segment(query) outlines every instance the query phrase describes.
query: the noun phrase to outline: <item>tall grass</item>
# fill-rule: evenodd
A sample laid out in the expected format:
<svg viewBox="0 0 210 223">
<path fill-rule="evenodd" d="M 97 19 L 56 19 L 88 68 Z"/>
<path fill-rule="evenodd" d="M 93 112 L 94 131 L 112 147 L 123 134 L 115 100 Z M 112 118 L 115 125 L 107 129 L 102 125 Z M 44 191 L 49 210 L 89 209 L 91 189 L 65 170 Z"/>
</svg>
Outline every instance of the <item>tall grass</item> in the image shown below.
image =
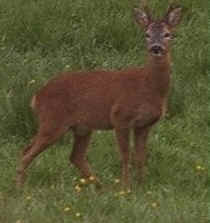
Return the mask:
<svg viewBox="0 0 210 223">
<path fill-rule="evenodd" d="M 67 69 L 71 70 L 80 69 L 93 69 L 97 68 L 116 69 L 122 68 L 133 65 L 139 65 L 143 63 L 144 53 L 144 45 L 142 32 L 133 24 L 132 9 L 137 3 L 129 1 L 105 1 L 101 2 L 93 1 L 71 1 L 67 0 L 61 1 L 7 1 L 1 0 L 0 34 L 1 38 L 0 47 L 0 51 L 2 60 L 1 73 L 2 97 L 1 101 L 4 105 L 3 114 L 1 113 L 5 124 L 12 127 L 3 127 L 6 132 L 10 130 L 16 134 L 20 131 L 24 135 L 31 132 L 32 121 L 27 106 L 32 93 L 47 79 L 54 73 Z M 184 1 L 183 5 L 185 13 L 182 24 L 177 33 L 177 39 L 173 47 L 174 79 L 173 96 L 172 104 L 175 103 L 174 109 L 184 104 L 183 98 L 186 83 L 198 83 L 196 79 L 201 79 L 206 77 L 208 63 L 207 56 L 208 39 L 207 34 L 207 15 L 204 2 L 190 1 Z M 151 6 L 153 6 L 153 13 L 156 17 L 163 13 L 167 7 L 167 1 L 161 4 L 151 0 Z M 36 80 L 34 84 L 30 84 L 32 80 Z"/>
<path fill-rule="evenodd" d="M 57 73 L 65 70 L 122 69 L 131 66 L 141 66 L 145 60 L 144 36 L 142 31 L 133 21 L 132 9 L 140 4 L 135 0 L 111 1 L 83 0 L 28 0 L 0 0 L 0 137 L 0 222 L 64 222 L 110 222 L 177 223 L 206 223 L 209 219 L 208 212 L 209 204 L 207 196 L 207 190 L 210 182 L 208 169 L 210 164 L 208 158 L 210 145 L 208 140 L 210 120 L 208 115 L 210 94 L 208 83 L 210 75 L 208 24 L 209 20 L 207 12 L 208 1 L 186 0 L 179 2 L 184 8 L 182 22 L 176 31 L 176 37 L 172 44 L 172 85 L 169 105 L 169 119 L 161 121 L 154 129 L 148 142 L 149 152 L 145 182 L 141 185 L 135 185 L 131 194 L 126 196 L 119 195 L 119 186 L 114 184 L 114 179 L 119 176 L 120 170 L 118 155 L 115 151 L 112 134 L 108 132 L 96 133 L 92 142 L 89 157 L 91 163 L 104 184 L 104 189 L 99 196 L 92 186 L 86 186 L 79 195 L 74 188 L 78 181 L 78 176 L 75 169 L 69 169 L 67 162 L 71 147 L 69 141 L 70 135 L 66 136 L 63 141 L 51 147 L 49 151 L 41 155 L 34 163 L 27 182 L 22 192 L 16 192 L 13 181 L 19 152 L 36 130 L 36 122 L 29 107 L 31 96 L 51 77 Z M 166 10 L 170 1 L 166 0 L 160 1 L 152 0 L 148 2 L 154 17 L 160 17 Z"/>
</svg>

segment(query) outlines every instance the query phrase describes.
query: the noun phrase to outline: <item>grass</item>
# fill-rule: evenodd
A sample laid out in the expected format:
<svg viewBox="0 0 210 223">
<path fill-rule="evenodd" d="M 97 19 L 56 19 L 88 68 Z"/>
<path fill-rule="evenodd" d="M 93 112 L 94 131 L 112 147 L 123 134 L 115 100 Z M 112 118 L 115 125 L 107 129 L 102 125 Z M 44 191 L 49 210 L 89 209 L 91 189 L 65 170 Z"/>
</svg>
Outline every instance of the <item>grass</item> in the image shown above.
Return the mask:
<svg viewBox="0 0 210 223">
<path fill-rule="evenodd" d="M 43 154 L 33 163 L 25 185 L 21 191 L 16 190 L 14 182 L 19 155 L 23 147 L 34 133 L 36 129 L 36 123 L 28 105 L 34 92 L 57 72 L 68 70 L 90 70 L 99 68 L 108 69 L 122 69 L 129 66 L 139 66 L 144 63 L 145 53 L 143 33 L 133 22 L 132 8 L 138 5 L 137 1 L 127 1 L 65 0 L 61 1 L 51 0 L 32 0 L 28 1 L 18 0 L 0 0 L 0 55 L 1 59 L 0 74 L 0 181 L 0 222 L 9 223 L 66 222 L 109 223 L 133 223 L 137 222 L 148 223 L 207 223 L 210 219 L 209 211 L 210 207 L 208 189 L 210 183 L 209 168 L 209 130 L 210 120 L 208 116 L 210 93 L 208 83 L 210 77 L 209 64 L 209 47 L 207 6 L 207 1 L 186 0 L 181 3 L 184 7 L 184 15 L 177 31 L 172 50 L 173 64 L 173 84 L 170 97 L 170 119 L 162 120 L 153 130 L 148 142 L 148 152 L 147 173 L 143 185 L 137 185 L 134 179 L 131 193 L 123 195 L 119 184 L 114 181 L 119 178 L 120 172 L 119 157 L 116 149 L 116 145 L 111 132 L 96 132 L 92 140 L 89 152 L 89 159 L 95 171 L 104 185 L 102 190 L 99 194 L 92 185 L 83 186 L 81 192 L 77 192 L 75 188 L 80 181 L 78 173 L 75 169 L 69 167 L 68 159 L 71 149 L 71 133 Z M 159 2 L 152 0 L 149 3 L 155 17 L 162 15 L 168 6 L 168 0 Z"/>
</svg>

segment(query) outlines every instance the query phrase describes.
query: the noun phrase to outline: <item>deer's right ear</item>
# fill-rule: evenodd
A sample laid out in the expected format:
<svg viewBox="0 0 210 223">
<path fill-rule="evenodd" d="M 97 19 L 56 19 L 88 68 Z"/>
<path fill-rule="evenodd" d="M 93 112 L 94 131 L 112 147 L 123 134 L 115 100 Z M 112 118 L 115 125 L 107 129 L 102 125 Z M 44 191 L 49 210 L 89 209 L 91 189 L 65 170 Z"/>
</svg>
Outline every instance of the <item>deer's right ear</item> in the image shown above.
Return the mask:
<svg viewBox="0 0 210 223">
<path fill-rule="evenodd" d="M 182 9 L 181 7 L 176 7 L 170 6 L 168 12 L 166 16 L 166 21 L 172 28 L 174 27 L 180 22 Z"/>
<path fill-rule="evenodd" d="M 143 28 L 145 28 L 149 25 L 150 21 L 150 16 L 144 11 L 140 9 L 134 8 L 134 13 L 135 21 L 138 23 L 136 24 L 140 24 Z"/>
</svg>

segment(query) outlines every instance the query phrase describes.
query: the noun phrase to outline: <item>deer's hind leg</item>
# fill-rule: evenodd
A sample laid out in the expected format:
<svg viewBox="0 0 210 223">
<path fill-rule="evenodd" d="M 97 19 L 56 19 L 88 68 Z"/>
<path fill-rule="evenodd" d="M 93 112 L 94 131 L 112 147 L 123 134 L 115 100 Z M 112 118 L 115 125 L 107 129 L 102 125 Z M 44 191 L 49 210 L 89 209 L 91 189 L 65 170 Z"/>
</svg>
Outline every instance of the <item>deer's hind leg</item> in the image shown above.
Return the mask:
<svg viewBox="0 0 210 223">
<path fill-rule="evenodd" d="M 24 149 L 22 157 L 20 163 L 20 165 L 17 171 L 17 175 L 16 182 L 18 186 L 22 185 L 24 182 L 25 175 L 25 171 L 34 159 L 51 144 L 54 142 L 64 134 L 68 129 L 65 125 L 60 124 L 60 125 L 53 128 L 53 126 L 48 123 L 45 123 L 41 125 L 37 134 L 33 139 L 31 143 Z"/>
<path fill-rule="evenodd" d="M 70 161 L 77 167 L 80 172 L 82 177 L 87 178 L 91 176 L 91 173 L 89 164 L 86 157 L 87 153 L 88 146 L 91 136 L 91 131 L 87 131 L 86 133 L 80 134 L 75 130 L 74 131 L 74 139 L 73 148 L 72 152 L 70 156 Z"/>
<path fill-rule="evenodd" d="M 81 176 L 86 179 L 87 179 L 88 182 L 93 183 L 94 183 L 99 190 L 101 187 L 101 185 L 99 181 L 92 172 L 89 164 L 87 158 L 87 153 L 88 147 L 91 137 L 92 132 L 90 130 L 84 131 L 82 133 L 74 129 L 73 131 L 74 135 L 74 139 L 73 148 L 72 152 L 70 156 L 70 160 L 80 172 Z"/>
<path fill-rule="evenodd" d="M 92 132 L 90 130 L 84 131 L 81 133 L 75 129 L 73 130 L 74 136 L 74 138 L 73 149 L 71 153 L 70 158 L 71 164 L 72 162 L 79 171 L 81 176 L 82 177 L 88 180 L 86 181 L 91 181 L 96 184 L 96 185 L 99 189 L 101 186 L 98 179 L 95 176 L 92 172 L 89 164 L 87 158 L 87 153 L 88 147 L 91 137 Z"/>
</svg>

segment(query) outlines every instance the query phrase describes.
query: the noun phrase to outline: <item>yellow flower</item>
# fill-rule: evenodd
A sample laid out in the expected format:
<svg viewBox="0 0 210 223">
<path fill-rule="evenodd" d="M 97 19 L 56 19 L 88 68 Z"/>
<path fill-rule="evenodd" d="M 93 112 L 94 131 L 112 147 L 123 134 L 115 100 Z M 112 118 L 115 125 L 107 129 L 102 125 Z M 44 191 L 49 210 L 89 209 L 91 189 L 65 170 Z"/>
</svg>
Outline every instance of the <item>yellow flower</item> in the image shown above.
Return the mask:
<svg viewBox="0 0 210 223">
<path fill-rule="evenodd" d="M 124 190 L 119 191 L 119 192 L 114 194 L 115 197 L 120 196 L 124 196 L 131 193 L 131 189 L 127 189 L 126 191 Z"/>
<path fill-rule="evenodd" d="M 91 181 L 95 181 L 95 177 L 94 176 L 90 176 L 89 179 Z"/>
<path fill-rule="evenodd" d="M 77 186 L 76 184 L 75 189 L 78 193 L 81 192 L 82 189 L 81 188 L 78 184 Z"/>
<path fill-rule="evenodd" d="M 155 202 L 154 202 L 150 205 L 154 208 L 155 208 L 159 205 Z"/>
<path fill-rule="evenodd" d="M 27 200 L 31 200 L 31 196 L 27 196 L 26 199 Z"/>
<path fill-rule="evenodd" d="M 34 84 L 36 82 L 33 78 L 29 83 L 30 84 Z"/>
<path fill-rule="evenodd" d="M 65 209 L 64 207 L 64 212 L 68 212 L 72 209 L 70 207 L 66 207 Z"/>
<path fill-rule="evenodd" d="M 120 180 L 119 179 L 115 179 L 114 181 L 116 184 L 120 183 Z"/>
<path fill-rule="evenodd" d="M 202 171 L 206 169 L 205 168 L 199 165 L 197 165 L 196 168 L 198 171 Z"/>
<path fill-rule="evenodd" d="M 75 215 L 77 217 L 81 217 L 81 215 L 78 211 Z"/>
<path fill-rule="evenodd" d="M 82 184 L 86 184 L 87 183 L 86 179 L 82 178 L 80 180 L 81 185 Z"/>
</svg>

